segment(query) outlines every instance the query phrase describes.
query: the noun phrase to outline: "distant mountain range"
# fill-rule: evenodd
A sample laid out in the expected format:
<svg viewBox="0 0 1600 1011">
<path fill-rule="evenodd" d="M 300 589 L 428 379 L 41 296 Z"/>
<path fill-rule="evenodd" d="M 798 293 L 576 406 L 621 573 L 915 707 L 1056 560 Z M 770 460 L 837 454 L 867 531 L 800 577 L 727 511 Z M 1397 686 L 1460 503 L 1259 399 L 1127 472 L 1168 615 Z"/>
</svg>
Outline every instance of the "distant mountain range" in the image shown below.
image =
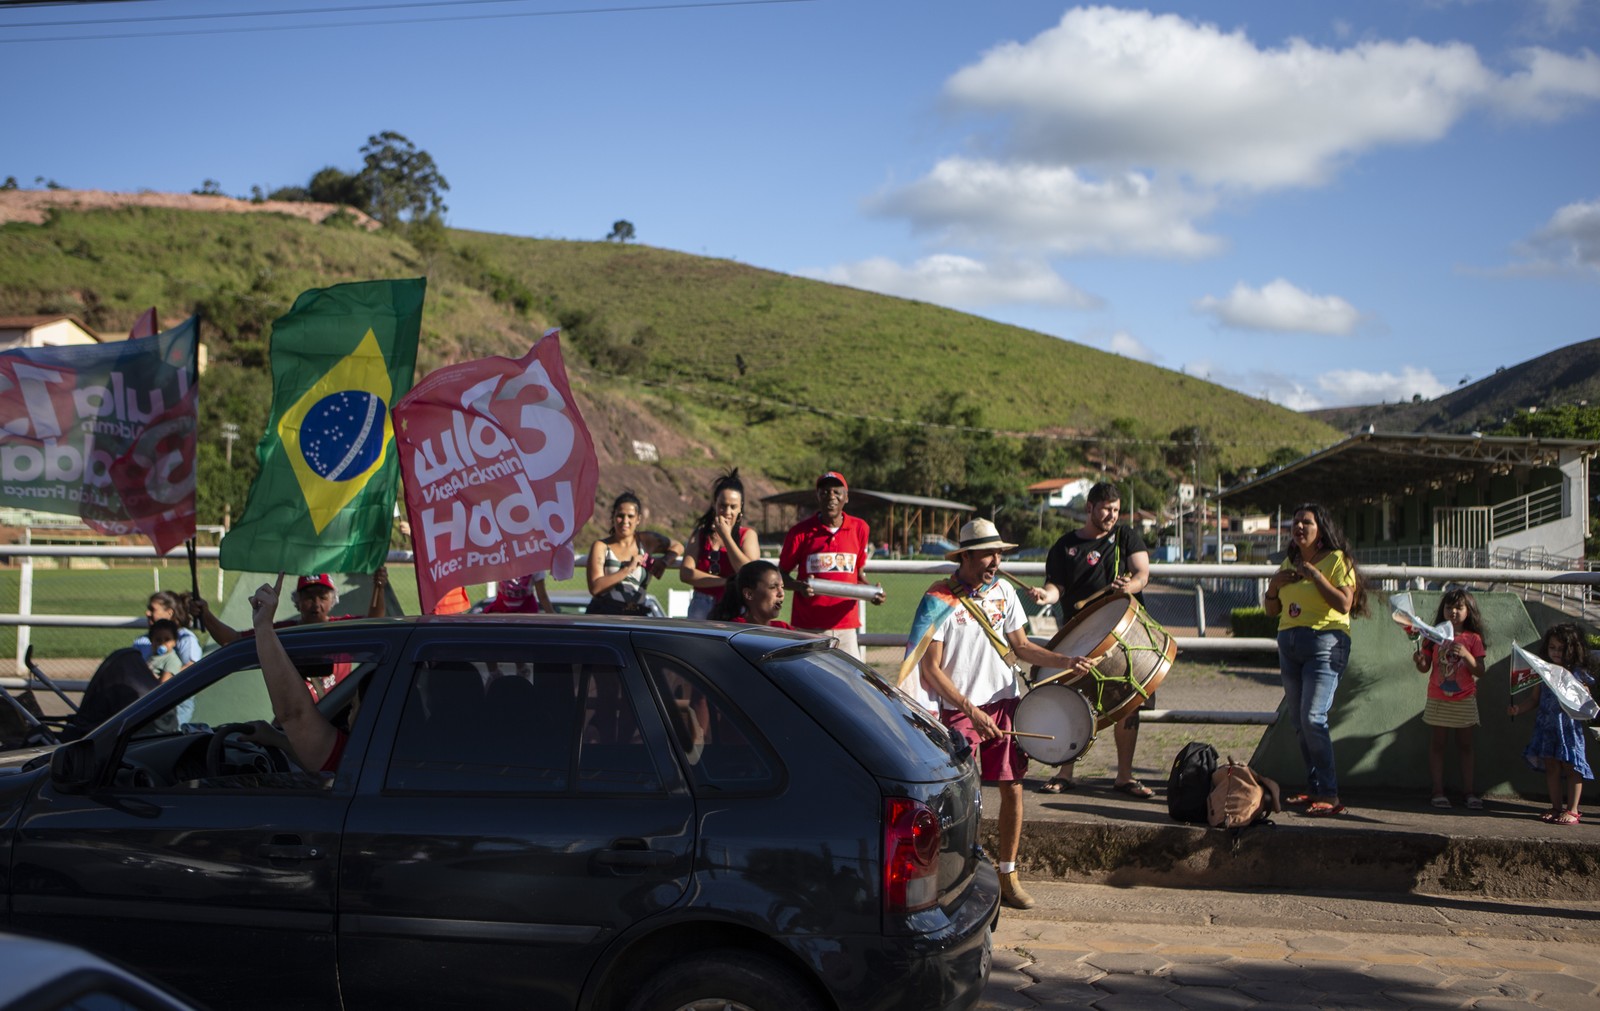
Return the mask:
<svg viewBox="0 0 1600 1011">
<path fill-rule="evenodd" d="M 1600 338 L 1576 343 L 1513 366 L 1497 369 L 1492 375 L 1429 401 L 1317 409 L 1303 413 L 1348 433 L 1371 426 L 1380 431 L 1458 433 L 1492 430 L 1504 424 L 1515 412 L 1532 407 L 1548 408 L 1565 404 L 1591 404 L 1600 407 Z"/>
</svg>

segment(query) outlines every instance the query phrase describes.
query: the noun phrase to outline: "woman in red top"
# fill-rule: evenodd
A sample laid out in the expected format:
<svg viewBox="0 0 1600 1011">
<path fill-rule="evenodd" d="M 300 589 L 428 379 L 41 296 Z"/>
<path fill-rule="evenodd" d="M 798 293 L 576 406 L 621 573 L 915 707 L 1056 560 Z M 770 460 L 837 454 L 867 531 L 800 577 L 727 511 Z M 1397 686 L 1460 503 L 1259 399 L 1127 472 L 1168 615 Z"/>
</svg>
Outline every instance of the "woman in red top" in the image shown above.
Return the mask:
<svg viewBox="0 0 1600 1011">
<path fill-rule="evenodd" d="M 741 525 L 744 495 L 744 487 L 735 468 L 718 478 L 712 487 L 711 506 L 698 522 L 689 540 L 692 552 L 686 555 L 680 570 L 680 579 L 695 590 L 688 613 L 690 619 L 707 619 L 731 579 L 747 564 L 759 558 L 758 538 L 754 530 Z"/>
<path fill-rule="evenodd" d="M 783 574 L 773 562 L 757 559 L 742 567 L 733 583 L 732 592 L 726 592 L 708 617 L 712 620 L 726 620 L 792 630 L 792 625 L 778 619 L 785 600 Z"/>
</svg>

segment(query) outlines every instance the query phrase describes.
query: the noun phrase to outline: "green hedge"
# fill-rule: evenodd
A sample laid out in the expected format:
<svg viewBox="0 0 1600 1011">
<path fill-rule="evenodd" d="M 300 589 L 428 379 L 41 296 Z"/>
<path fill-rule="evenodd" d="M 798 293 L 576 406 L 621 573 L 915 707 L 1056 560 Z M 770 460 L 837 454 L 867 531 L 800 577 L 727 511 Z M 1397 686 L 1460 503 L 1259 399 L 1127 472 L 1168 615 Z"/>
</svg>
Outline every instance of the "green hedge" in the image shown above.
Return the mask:
<svg viewBox="0 0 1600 1011">
<path fill-rule="evenodd" d="M 1231 621 L 1232 635 L 1236 638 L 1276 638 L 1278 630 L 1278 617 L 1267 615 L 1261 606 L 1236 608 L 1231 611 Z"/>
</svg>

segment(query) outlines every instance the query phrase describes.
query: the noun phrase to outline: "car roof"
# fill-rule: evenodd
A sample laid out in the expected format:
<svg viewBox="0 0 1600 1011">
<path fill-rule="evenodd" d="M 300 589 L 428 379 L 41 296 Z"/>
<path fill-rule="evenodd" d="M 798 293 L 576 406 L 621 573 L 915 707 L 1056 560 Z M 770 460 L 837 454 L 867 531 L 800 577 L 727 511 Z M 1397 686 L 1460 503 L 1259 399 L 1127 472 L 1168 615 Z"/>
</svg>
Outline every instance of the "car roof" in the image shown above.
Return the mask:
<svg viewBox="0 0 1600 1011">
<path fill-rule="evenodd" d="M 814 639 L 813 634 L 743 623 L 699 621 L 659 617 L 573 614 L 517 614 L 480 613 L 449 615 L 415 615 L 380 618 L 365 618 L 318 623 L 314 625 L 291 625 L 278 630 L 285 640 L 314 636 L 334 635 L 344 632 L 368 632 L 379 629 L 409 626 L 432 629 L 460 628 L 481 630 L 486 626 L 533 625 L 585 629 L 627 631 L 647 631 L 728 639 L 737 634 L 767 636 L 788 641 Z"/>
</svg>

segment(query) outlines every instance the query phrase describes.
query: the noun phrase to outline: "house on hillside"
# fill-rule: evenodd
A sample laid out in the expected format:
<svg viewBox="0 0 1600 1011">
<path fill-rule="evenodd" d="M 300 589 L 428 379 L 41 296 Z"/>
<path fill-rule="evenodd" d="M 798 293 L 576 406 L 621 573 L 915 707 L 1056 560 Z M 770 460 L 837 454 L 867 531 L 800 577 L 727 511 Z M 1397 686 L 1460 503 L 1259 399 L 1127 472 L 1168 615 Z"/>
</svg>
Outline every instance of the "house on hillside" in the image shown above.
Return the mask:
<svg viewBox="0 0 1600 1011">
<path fill-rule="evenodd" d="M 49 315 L 0 316 L 0 350 L 57 346 L 97 344 L 102 339 L 73 316 L 62 314 Z"/>
<path fill-rule="evenodd" d="M 1488 567 L 1570 567 L 1584 556 L 1590 513 L 1590 462 L 1600 451 L 1600 441 L 1368 431 L 1220 492 L 1224 509 L 1237 512 L 1289 512 L 1300 503 L 1320 502 L 1343 527 L 1359 559 L 1365 563 Z"/>
<path fill-rule="evenodd" d="M 1027 490 L 1031 498 L 1042 501 L 1044 507 L 1054 509 L 1083 509 L 1087 493 L 1099 478 L 1090 477 L 1078 478 L 1055 478 L 1042 481 L 1030 485 Z"/>
</svg>

